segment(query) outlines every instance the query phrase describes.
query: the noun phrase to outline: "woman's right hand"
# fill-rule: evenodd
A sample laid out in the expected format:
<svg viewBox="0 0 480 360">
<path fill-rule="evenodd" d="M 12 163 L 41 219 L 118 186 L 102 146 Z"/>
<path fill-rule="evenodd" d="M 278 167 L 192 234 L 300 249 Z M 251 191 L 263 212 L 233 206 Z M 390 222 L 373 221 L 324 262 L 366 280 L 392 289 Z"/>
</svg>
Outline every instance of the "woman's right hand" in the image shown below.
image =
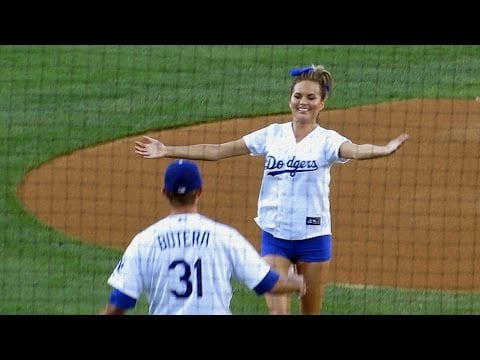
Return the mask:
<svg viewBox="0 0 480 360">
<path fill-rule="evenodd" d="M 135 153 L 145 158 L 157 158 L 164 157 L 166 154 L 165 145 L 160 141 L 153 138 L 147 136 L 143 136 L 143 141 L 135 141 Z"/>
</svg>

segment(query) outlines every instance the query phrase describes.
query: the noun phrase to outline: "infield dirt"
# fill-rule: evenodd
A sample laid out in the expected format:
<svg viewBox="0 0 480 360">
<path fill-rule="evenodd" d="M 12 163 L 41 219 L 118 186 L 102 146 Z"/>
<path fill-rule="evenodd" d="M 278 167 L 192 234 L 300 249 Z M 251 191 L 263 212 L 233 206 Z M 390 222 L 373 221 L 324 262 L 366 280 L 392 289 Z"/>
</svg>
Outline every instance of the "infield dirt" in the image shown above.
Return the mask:
<svg viewBox="0 0 480 360">
<path fill-rule="evenodd" d="M 332 167 L 331 191 L 334 255 L 330 277 L 332 282 L 353 284 L 385 285 L 394 287 L 457 290 L 480 290 L 480 227 L 478 223 L 480 212 L 480 102 L 448 99 L 422 99 L 380 104 L 347 109 L 323 111 L 320 123 L 322 127 L 334 129 L 357 143 L 373 143 L 382 144 L 404 132 L 410 133 L 410 140 L 391 157 L 364 161 L 353 161 Z M 28 173 L 18 190 L 18 195 L 27 210 L 49 225 L 64 233 L 101 246 L 124 249 L 136 233 L 168 213 L 168 205 L 161 193 L 164 169 L 171 159 L 144 159 L 134 153 L 134 142 L 142 137 L 137 136 L 99 145 L 57 158 Z M 214 162 L 199 161 L 204 179 L 204 191 L 199 208 L 205 215 L 238 228 L 258 249 L 260 232 L 254 220 L 263 164 L 262 157 L 243 156 Z M 159 139 L 169 145 L 183 145 L 197 143 L 218 143 L 233 140 L 270 123 L 290 121 L 289 114 L 255 118 L 241 118 L 174 129 L 150 132 L 144 134 Z"/>
</svg>

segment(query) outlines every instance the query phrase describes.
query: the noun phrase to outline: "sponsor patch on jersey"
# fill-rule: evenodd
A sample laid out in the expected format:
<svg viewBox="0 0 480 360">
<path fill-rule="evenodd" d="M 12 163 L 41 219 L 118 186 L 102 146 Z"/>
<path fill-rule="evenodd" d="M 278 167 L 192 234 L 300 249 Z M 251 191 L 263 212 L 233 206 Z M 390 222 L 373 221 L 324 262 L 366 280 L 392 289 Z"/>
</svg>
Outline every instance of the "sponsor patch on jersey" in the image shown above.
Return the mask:
<svg viewBox="0 0 480 360">
<path fill-rule="evenodd" d="M 320 225 L 321 223 L 321 218 L 319 217 L 306 217 L 306 225 Z"/>
</svg>

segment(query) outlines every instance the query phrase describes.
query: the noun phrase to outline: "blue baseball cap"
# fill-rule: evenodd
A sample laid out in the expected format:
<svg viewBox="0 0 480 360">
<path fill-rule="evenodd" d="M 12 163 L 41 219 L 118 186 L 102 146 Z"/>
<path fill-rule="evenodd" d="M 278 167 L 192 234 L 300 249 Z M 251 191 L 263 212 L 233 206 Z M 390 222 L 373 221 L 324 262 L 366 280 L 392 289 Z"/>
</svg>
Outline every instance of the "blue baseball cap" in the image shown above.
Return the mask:
<svg viewBox="0 0 480 360">
<path fill-rule="evenodd" d="M 202 178 L 198 167 L 195 162 L 183 159 L 178 159 L 169 164 L 164 175 L 164 188 L 167 193 L 183 194 L 202 188 Z"/>
</svg>

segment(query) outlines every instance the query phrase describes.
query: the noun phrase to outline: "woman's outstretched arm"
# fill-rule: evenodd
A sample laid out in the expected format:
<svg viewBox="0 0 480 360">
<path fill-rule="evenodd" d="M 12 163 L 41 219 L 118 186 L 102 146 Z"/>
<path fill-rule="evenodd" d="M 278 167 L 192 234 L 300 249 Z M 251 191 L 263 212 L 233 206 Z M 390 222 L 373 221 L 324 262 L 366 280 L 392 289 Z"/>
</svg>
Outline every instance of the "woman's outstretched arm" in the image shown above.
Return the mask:
<svg viewBox="0 0 480 360">
<path fill-rule="evenodd" d="M 409 139 L 409 134 L 401 134 L 401 135 L 389 141 L 386 145 L 380 146 L 381 145 L 365 144 L 356 144 L 347 142 L 341 145 L 340 150 L 340 157 L 347 159 L 354 159 L 361 160 L 387 156 L 393 154 L 403 143 Z"/>
<path fill-rule="evenodd" d="M 218 160 L 230 157 L 249 154 L 249 151 L 243 139 L 240 139 L 233 141 L 220 144 L 200 144 L 181 146 L 168 146 L 158 140 L 147 136 L 143 136 L 143 141 L 135 141 L 135 152 L 139 155 L 147 159 L 164 157 L 169 158 L 180 158 L 196 160 Z"/>
</svg>

